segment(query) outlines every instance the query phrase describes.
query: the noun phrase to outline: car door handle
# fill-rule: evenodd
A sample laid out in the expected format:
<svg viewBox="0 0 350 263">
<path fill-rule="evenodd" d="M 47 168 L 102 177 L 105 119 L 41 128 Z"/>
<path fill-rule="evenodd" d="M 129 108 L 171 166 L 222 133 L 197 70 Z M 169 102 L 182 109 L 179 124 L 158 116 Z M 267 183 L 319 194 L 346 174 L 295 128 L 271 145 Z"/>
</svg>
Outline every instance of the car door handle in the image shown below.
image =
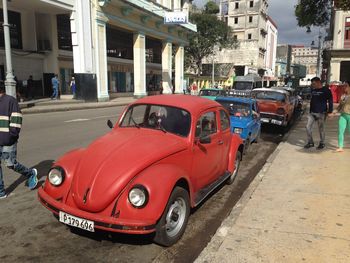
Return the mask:
<svg viewBox="0 0 350 263">
<path fill-rule="evenodd" d="M 218 145 L 223 145 L 224 142 L 221 140 L 219 142 L 218 140 Z"/>
</svg>

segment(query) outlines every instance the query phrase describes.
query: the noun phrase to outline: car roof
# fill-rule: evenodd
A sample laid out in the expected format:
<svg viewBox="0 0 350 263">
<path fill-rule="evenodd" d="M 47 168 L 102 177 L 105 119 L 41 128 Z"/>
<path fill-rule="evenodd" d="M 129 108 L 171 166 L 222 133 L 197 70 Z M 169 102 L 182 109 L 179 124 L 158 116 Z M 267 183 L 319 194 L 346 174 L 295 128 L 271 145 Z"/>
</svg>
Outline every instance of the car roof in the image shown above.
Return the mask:
<svg viewBox="0 0 350 263">
<path fill-rule="evenodd" d="M 243 97 L 231 97 L 227 96 L 229 97 L 216 97 L 216 101 L 228 101 L 241 102 L 245 103 L 250 104 L 253 102 L 255 102 L 255 99 Z"/>
<path fill-rule="evenodd" d="M 154 104 L 174 107 L 181 108 L 188 111 L 192 113 L 196 113 L 209 108 L 221 106 L 220 104 L 212 100 L 198 96 L 186 95 L 156 95 L 154 96 L 150 96 L 144 97 L 132 103 L 133 104 Z"/>
<path fill-rule="evenodd" d="M 259 91 L 271 91 L 280 93 L 288 95 L 289 93 L 288 91 L 281 89 L 264 88 L 256 88 L 258 89 L 253 89 L 252 92 Z"/>
</svg>

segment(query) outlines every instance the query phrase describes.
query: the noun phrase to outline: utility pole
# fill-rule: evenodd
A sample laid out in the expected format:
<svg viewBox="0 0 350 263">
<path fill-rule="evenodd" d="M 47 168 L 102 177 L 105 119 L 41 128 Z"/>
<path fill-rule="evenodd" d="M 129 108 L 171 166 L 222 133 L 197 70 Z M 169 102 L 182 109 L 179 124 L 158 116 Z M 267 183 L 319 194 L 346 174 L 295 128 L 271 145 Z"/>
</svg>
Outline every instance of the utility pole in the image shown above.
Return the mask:
<svg viewBox="0 0 350 263">
<path fill-rule="evenodd" d="M 214 56 L 213 54 L 212 61 L 212 87 L 210 88 L 214 88 L 215 79 L 214 74 L 215 73 L 214 66 L 215 62 L 214 64 Z"/>
<path fill-rule="evenodd" d="M 16 82 L 14 79 L 13 71 L 12 66 L 11 50 L 10 35 L 10 26 L 8 22 L 8 17 L 7 0 L 3 0 L 3 15 L 4 23 L 3 21 L 4 35 L 5 44 L 6 64 L 6 81 L 5 79 L 6 94 L 7 94 L 16 98 Z"/>
<path fill-rule="evenodd" d="M 317 66 L 317 71 L 316 75 L 321 78 L 322 70 L 322 62 L 321 64 L 322 56 L 322 50 L 321 37 L 322 39 L 321 33 L 319 33 L 318 40 L 319 40 L 318 43 L 318 49 Z"/>
</svg>

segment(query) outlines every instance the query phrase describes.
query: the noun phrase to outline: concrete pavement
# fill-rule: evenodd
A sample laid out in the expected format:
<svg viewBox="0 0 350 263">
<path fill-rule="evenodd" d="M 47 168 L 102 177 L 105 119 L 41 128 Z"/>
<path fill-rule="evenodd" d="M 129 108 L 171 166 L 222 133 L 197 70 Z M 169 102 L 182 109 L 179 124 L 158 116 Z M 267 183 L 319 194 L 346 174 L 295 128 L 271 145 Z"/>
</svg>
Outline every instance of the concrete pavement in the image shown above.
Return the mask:
<svg viewBox="0 0 350 263">
<path fill-rule="evenodd" d="M 306 134 L 305 129 L 307 113 L 290 133 L 285 142 L 281 143 L 228 217 L 222 224 L 208 245 L 202 252 L 195 262 L 289 262 L 350 262 L 350 147 L 349 132 L 345 137 L 345 152 L 341 153 L 333 152 L 337 147 L 337 126 L 338 116 L 327 120 L 326 127 L 326 149 L 321 151 L 314 149 L 304 150 L 303 146 L 306 142 Z M 315 126 L 314 133 L 314 140 L 318 143 L 318 132 Z"/>
<path fill-rule="evenodd" d="M 127 105 L 136 100 L 135 98 L 131 97 L 120 97 L 112 99 L 107 102 L 85 102 L 81 100 L 76 100 L 72 99 L 72 95 L 61 95 L 61 100 L 52 100 L 48 98 L 23 102 L 19 103 L 23 114 L 34 113 L 40 113 L 61 111 L 78 110 L 85 109 L 104 108 L 109 107 L 122 106 Z"/>
</svg>

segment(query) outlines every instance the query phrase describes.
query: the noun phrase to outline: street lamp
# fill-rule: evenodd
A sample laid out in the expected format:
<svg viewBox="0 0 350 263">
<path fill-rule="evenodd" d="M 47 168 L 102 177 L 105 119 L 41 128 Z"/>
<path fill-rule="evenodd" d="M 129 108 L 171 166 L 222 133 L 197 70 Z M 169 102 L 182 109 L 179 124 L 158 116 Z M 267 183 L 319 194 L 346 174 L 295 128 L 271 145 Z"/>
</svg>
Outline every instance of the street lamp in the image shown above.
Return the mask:
<svg viewBox="0 0 350 263">
<path fill-rule="evenodd" d="M 10 36 L 10 32 L 9 28 L 10 26 L 8 22 L 8 17 L 7 0 L 3 0 L 3 16 L 4 22 L 3 20 L 4 36 L 5 44 L 6 64 L 6 71 L 7 69 L 6 76 L 5 84 L 6 90 L 6 94 L 7 94 L 16 98 L 16 82 L 14 79 L 13 71 L 12 68 L 11 51 Z"/>
</svg>

